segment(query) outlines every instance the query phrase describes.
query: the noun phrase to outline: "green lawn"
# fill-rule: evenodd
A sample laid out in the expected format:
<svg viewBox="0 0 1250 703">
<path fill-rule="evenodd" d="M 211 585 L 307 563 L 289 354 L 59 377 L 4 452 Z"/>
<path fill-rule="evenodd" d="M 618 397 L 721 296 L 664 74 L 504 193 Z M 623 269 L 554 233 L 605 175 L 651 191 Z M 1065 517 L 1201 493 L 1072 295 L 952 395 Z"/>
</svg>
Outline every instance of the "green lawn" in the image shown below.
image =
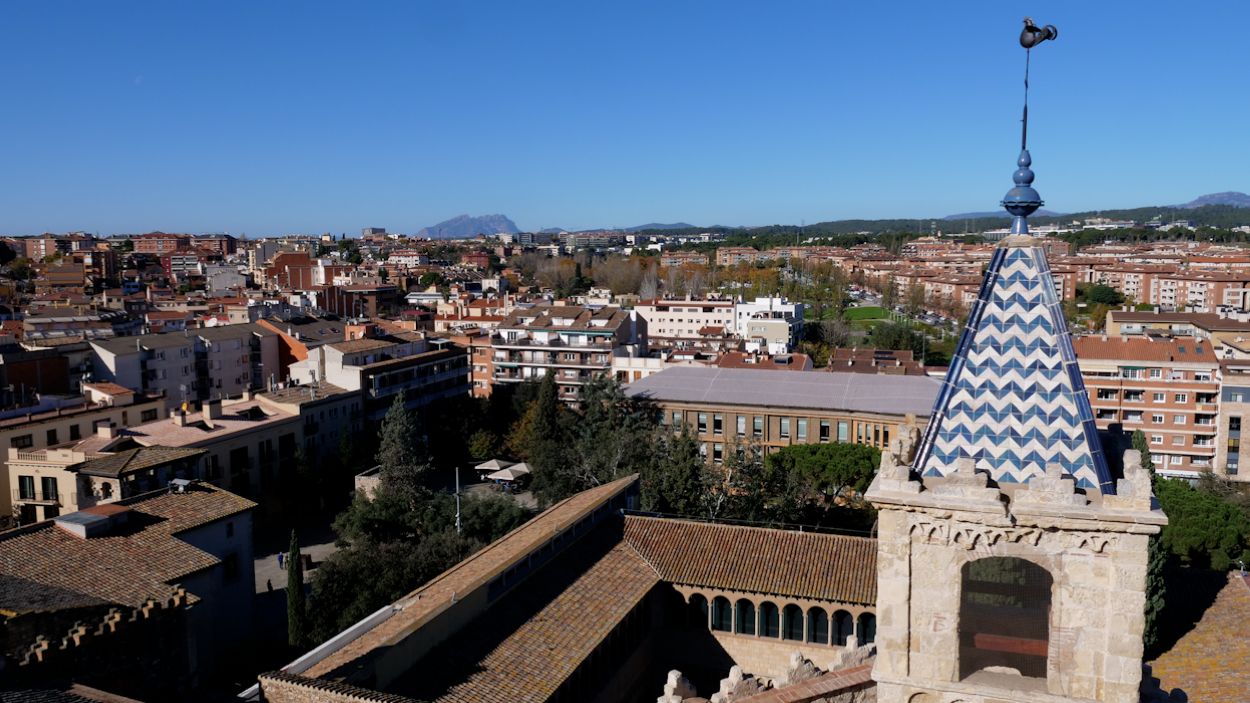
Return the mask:
<svg viewBox="0 0 1250 703">
<path fill-rule="evenodd" d="M 888 315 L 887 311 L 883 308 L 878 306 L 867 306 L 863 307 L 855 307 L 846 309 L 844 313 L 844 317 L 847 321 L 866 320 L 885 319 Z"/>
</svg>

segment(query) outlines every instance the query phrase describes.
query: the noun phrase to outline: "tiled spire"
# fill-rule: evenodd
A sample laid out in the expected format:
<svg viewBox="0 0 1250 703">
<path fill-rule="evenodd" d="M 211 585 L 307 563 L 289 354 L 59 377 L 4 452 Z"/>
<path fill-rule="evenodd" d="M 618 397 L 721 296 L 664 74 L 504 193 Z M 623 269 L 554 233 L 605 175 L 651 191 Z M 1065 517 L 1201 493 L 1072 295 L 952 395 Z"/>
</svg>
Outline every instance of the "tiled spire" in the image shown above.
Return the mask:
<svg viewBox="0 0 1250 703">
<path fill-rule="evenodd" d="M 1012 236 L 1003 240 L 992 258 L 915 459 L 914 468 L 923 475 L 943 475 L 953 470 L 956 461 L 967 456 L 999 482 L 1022 483 L 1045 473 L 1046 464 L 1057 463 L 1083 487 L 1099 486 L 1104 493 L 1115 492 L 1068 330 L 1043 249 L 1031 237 Z"/>
</svg>

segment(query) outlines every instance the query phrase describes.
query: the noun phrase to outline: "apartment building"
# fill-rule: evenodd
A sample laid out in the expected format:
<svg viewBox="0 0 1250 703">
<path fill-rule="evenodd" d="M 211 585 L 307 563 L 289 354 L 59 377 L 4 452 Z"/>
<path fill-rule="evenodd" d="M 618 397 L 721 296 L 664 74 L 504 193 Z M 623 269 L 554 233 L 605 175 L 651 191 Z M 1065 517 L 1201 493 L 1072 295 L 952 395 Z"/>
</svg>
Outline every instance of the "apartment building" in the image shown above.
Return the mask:
<svg viewBox="0 0 1250 703">
<path fill-rule="evenodd" d="M 762 343 L 767 352 L 773 354 L 787 353 L 801 338 L 804 321 L 804 305 L 800 302 L 790 302 L 786 298 L 770 296 L 749 301 L 738 302 L 733 306 L 734 322 L 730 332 L 745 340 L 754 340 Z"/>
<path fill-rule="evenodd" d="M 1158 275 L 1153 282 L 1150 303 L 1162 306 L 1166 309 L 1181 310 L 1187 309 L 1196 312 L 1212 313 L 1222 308 L 1241 310 L 1250 309 L 1250 271 L 1213 271 L 1183 270 L 1177 272 Z"/>
<path fill-rule="evenodd" d="M 144 254 L 151 254 L 160 256 L 191 247 L 192 236 L 184 234 L 169 234 L 161 232 L 154 232 L 131 236 L 130 240 L 133 244 L 135 253 Z"/>
<path fill-rule="evenodd" d="M 267 374 L 280 369 L 278 335 L 269 327 L 256 323 L 250 323 L 94 341 L 92 345 L 92 363 L 95 379 L 150 393 L 163 393 L 175 402 L 191 402 L 212 398 L 235 397 L 250 389 L 263 387 Z"/>
<path fill-rule="evenodd" d="M 701 266 L 705 266 L 709 263 L 709 259 L 707 255 L 692 251 L 666 251 L 661 253 L 660 258 L 660 266 L 665 267 L 680 267 L 690 265 Z"/>
<path fill-rule="evenodd" d="M 1213 313 L 1179 312 L 1164 312 L 1157 309 L 1152 311 L 1114 310 L 1107 312 L 1106 329 L 1107 335 L 1136 335 L 1149 334 L 1177 336 L 1191 336 L 1210 340 L 1218 353 L 1225 352 L 1228 345 L 1241 343 L 1250 338 L 1250 320 L 1244 320 Z"/>
<path fill-rule="evenodd" d="M 723 332 L 732 332 L 736 325 L 734 301 L 717 299 L 695 300 L 688 297 L 684 299 L 656 299 L 639 302 L 633 310 L 646 320 L 649 339 L 693 339 L 705 334 L 707 329 L 718 328 Z"/>
<path fill-rule="evenodd" d="M 24 452 L 37 452 L 69 442 L 77 442 L 95 434 L 100 427 L 116 426 L 120 427 L 155 420 L 166 411 L 166 398 L 159 396 L 139 395 L 126 388 L 106 383 L 84 384 L 84 395 L 78 402 L 49 410 L 27 414 L 11 414 L 0 421 L 0 457 L 5 463 L 0 469 L 0 523 L 5 522 L 14 512 L 14 505 L 21 495 L 21 487 L 9 481 L 8 449 Z"/>
<path fill-rule="evenodd" d="M 323 344 L 308 350 L 306 359 L 290 364 L 290 379 L 306 385 L 323 381 L 343 389 L 363 394 L 363 415 L 370 420 L 382 420 L 397 394 L 404 392 L 406 405 L 411 408 L 421 407 L 437 400 L 470 393 L 469 358 L 447 339 L 429 339 L 418 333 L 383 334 L 371 324 L 364 336 Z"/>
<path fill-rule="evenodd" d="M 1222 379 L 1220 391 L 1220 409 L 1216 439 L 1216 454 L 1213 472 L 1233 481 L 1250 481 L 1250 447 L 1241 445 L 1243 423 L 1250 423 L 1250 360 L 1240 359 L 1235 361 L 1227 361 L 1222 364 Z M 1241 466 L 1248 466 L 1247 471 L 1242 471 Z M 1250 431 L 1250 424 L 1245 428 Z"/>
<path fill-rule="evenodd" d="M 1119 423 L 1127 433 L 1140 430 L 1145 433 L 1156 468 L 1166 475 L 1192 478 L 1215 467 L 1220 387 L 1220 363 L 1209 340 L 1190 337 L 1160 338 L 1148 336 L 1115 337 L 1109 336 L 1086 336 L 1074 338 L 1073 343 L 1098 427 L 1102 430 Z"/>
<path fill-rule="evenodd" d="M 791 445 L 837 442 L 867 444 L 884 450 L 907 422 L 914 420 L 923 429 L 942 383 L 926 376 L 878 375 L 816 371 L 780 373 L 773 370 L 684 366 L 669 368 L 626 386 L 627 396 L 653 401 L 659 408 L 663 423 L 676 431 L 683 428 L 693 433 L 700 444 L 701 452 L 713 463 L 722 463 L 729 452 L 744 445 L 757 445 L 766 453 Z"/>
<path fill-rule="evenodd" d="M 645 316 L 613 307 L 591 308 L 578 306 L 544 305 L 513 310 L 495 329 L 492 341 L 494 374 L 493 383 L 516 383 L 539 379 L 550 373 L 555 375 L 559 396 L 565 402 L 576 402 L 581 385 L 598 375 L 611 372 L 614 356 L 638 356 L 647 353 L 648 325 Z"/>
</svg>

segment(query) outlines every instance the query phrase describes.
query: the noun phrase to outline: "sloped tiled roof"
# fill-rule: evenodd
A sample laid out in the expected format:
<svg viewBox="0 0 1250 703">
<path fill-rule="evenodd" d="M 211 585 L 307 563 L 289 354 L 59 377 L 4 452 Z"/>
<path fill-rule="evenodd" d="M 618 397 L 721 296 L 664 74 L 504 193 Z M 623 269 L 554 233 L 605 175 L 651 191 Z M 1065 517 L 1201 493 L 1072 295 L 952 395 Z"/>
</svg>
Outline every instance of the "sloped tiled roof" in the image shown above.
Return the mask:
<svg viewBox="0 0 1250 703">
<path fill-rule="evenodd" d="M 624 538 L 659 574 L 663 580 L 680 584 L 852 603 L 876 604 L 876 541 L 868 538 L 628 515 L 625 519 Z"/>
<path fill-rule="evenodd" d="M 154 492 L 114 503 L 131 508 L 127 524 L 118 528 L 116 533 L 82 539 L 46 521 L 0 533 L 0 611 L 35 612 L 60 606 L 108 603 L 137 607 L 152 599 L 163 600 L 172 597 L 176 580 L 219 563 L 217 558 L 176 537 L 177 533 L 249 510 L 257 504 L 242 497 L 205 484 L 197 484 L 185 493 Z"/>
<path fill-rule="evenodd" d="M 115 477 L 193 457 L 207 453 L 203 449 L 158 446 L 141 446 L 116 452 L 78 464 L 75 468 L 81 473 L 94 476 Z"/>
</svg>

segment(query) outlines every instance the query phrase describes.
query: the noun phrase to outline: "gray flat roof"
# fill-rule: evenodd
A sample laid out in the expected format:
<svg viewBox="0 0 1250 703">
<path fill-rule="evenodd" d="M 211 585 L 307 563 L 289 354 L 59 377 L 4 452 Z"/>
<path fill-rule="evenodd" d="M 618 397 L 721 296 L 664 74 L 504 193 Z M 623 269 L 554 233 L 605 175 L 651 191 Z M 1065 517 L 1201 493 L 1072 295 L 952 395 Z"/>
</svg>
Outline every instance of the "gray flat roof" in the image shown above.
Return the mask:
<svg viewBox="0 0 1250 703">
<path fill-rule="evenodd" d="M 836 410 L 901 415 L 912 413 L 919 417 L 929 417 L 942 382 L 932 377 L 814 371 L 810 372 L 683 366 L 669 368 L 626 386 L 625 391 L 630 398 L 640 396 L 660 401 Z"/>
</svg>

